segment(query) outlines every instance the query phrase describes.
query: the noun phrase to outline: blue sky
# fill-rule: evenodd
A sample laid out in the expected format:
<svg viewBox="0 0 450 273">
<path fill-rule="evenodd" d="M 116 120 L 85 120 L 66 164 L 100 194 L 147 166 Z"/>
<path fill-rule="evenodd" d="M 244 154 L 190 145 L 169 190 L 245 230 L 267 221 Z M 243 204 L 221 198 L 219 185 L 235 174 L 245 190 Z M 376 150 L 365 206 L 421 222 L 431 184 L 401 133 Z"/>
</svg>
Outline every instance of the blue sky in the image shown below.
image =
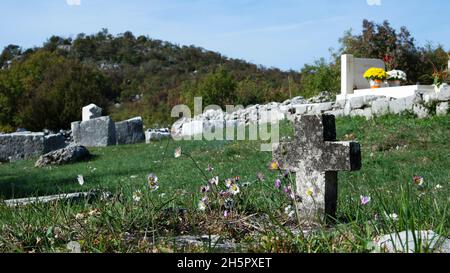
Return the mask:
<svg viewBox="0 0 450 273">
<path fill-rule="evenodd" d="M 448 51 L 450 47 L 450 1 L 445 0 L 276 0 L 38 0 L 0 0 L 0 48 L 10 44 L 17 44 L 25 48 L 40 45 L 53 34 L 69 37 L 82 32 L 89 34 L 96 33 L 102 28 L 108 28 L 111 33 L 115 34 L 130 30 L 137 35 L 144 35 L 185 45 L 195 45 L 220 52 L 229 57 L 238 58 L 270 67 L 299 70 L 305 63 L 309 63 L 320 57 L 329 57 L 329 48 L 339 48 L 338 39 L 350 28 L 359 33 L 364 18 L 380 22 L 386 19 L 390 21 L 394 27 L 407 26 L 417 40 L 418 45 L 422 45 L 429 41 L 442 44 Z"/>
</svg>

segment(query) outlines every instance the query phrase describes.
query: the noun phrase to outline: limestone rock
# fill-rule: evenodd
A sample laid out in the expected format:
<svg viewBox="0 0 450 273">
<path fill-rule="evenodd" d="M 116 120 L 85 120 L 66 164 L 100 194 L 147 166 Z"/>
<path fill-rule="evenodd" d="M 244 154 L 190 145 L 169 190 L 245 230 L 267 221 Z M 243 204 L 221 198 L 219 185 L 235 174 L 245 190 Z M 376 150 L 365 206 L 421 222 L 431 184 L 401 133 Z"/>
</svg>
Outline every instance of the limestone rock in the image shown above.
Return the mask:
<svg viewBox="0 0 450 273">
<path fill-rule="evenodd" d="M 323 91 L 318 94 L 318 95 L 311 98 L 306 101 L 309 103 L 317 103 L 330 102 L 334 100 L 333 97 L 330 92 L 326 91 Z"/>
<path fill-rule="evenodd" d="M 62 165 L 72 163 L 83 160 L 89 157 L 90 155 L 89 151 L 83 146 L 69 146 L 69 147 L 54 151 L 44 155 L 40 157 L 36 163 L 35 162 L 35 167 L 43 167 L 51 165 Z"/>
<path fill-rule="evenodd" d="M 450 107 L 449 106 L 449 102 L 440 102 L 442 103 L 438 103 L 436 107 L 436 113 L 438 116 L 442 116 L 446 115 L 449 111 Z"/>
<path fill-rule="evenodd" d="M 437 100 L 441 102 L 449 101 L 450 99 L 450 87 L 448 86 L 444 87 L 446 88 L 441 88 L 439 92 L 437 94 Z"/>
<path fill-rule="evenodd" d="M 391 101 L 387 98 L 383 98 L 372 102 L 372 114 L 376 116 L 380 116 L 385 115 L 389 113 L 389 101 Z"/>
<path fill-rule="evenodd" d="M 86 121 L 78 122 L 74 122 L 71 124 L 73 137 L 75 144 L 80 145 L 87 147 L 103 147 L 112 145 L 116 145 L 116 133 L 115 124 L 109 116 L 106 116 Z"/>
<path fill-rule="evenodd" d="M 416 103 L 413 107 L 413 112 L 419 119 L 423 119 L 429 117 L 429 113 L 427 107 L 426 109 L 423 105 L 417 104 Z"/>
<path fill-rule="evenodd" d="M 309 114 L 315 114 L 319 115 L 326 111 L 332 110 L 334 103 L 330 102 L 324 102 L 326 103 L 321 103 L 313 104 L 312 103 L 311 108 L 308 113 Z"/>
<path fill-rule="evenodd" d="M 121 145 L 122 144 L 133 144 L 140 143 L 145 141 L 145 137 L 143 129 L 143 122 L 141 117 L 138 117 L 124 121 L 115 123 L 117 144 Z"/>
<path fill-rule="evenodd" d="M 344 115 L 344 110 L 340 109 L 336 109 L 338 110 L 326 111 L 325 114 L 330 115 L 332 115 L 336 117 L 337 118 L 343 117 Z"/>
<path fill-rule="evenodd" d="M 168 139 L 171 138 L 171 134 L 169 130 L 170 129 L 165 128 L 163 129 L 150 129 L 146 131 L 145 132 L 145 139 L 147 144 L 152 142 L 153 141 L 160 141 L 164 139 Z"/>
<path fill-rule="evenodd" d="M 412 110 L 412 104 L 407 104 L 407 102 L 406 100 L 402 98 L 403 99 L 397 99 L 389 102 L 389 107 L 390 113 L 395 114 L 400 114 L 405 111 L 410 110 Z"/>
<path fill-rule="evenodd" d="M 372 119 L 372 112 L 371 108 L 367 108 L 363 109 L 356 109 L 351 111 L 350 114 L 351 117 L 359 116 L 360 117 L 365 117 L 367 121 L 368 120 Z"/>
<path fill-rule="evenodd" d="M 417 250 L 424 252 L 450 253 L 450 240 L 443 237 L 439 235 L 432 231 L 403 231 L 397 234 L 395 233 L 385 235 L 375 239 L 372 244 L 374 248 L 374 252 L 403 253 L 413 253 Z"/>
</svg>

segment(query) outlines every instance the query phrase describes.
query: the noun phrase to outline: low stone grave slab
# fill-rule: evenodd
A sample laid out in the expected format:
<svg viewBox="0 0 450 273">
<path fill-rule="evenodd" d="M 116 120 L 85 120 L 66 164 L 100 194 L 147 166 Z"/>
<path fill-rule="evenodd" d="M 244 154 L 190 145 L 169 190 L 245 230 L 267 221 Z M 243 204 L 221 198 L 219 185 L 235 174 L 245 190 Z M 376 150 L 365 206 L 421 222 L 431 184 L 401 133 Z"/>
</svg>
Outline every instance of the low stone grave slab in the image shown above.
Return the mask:
<svg viewBox="0 0 450 273">
<path fill-rule="evenodd" d="M 141 117 L 137 117 L 128 120 L 115 123 L 117 144 L 121 145 L 124 144 L 132 144 L 141 143 L 145 141 L 145 137 L 143 127 L 143 121 Z"/>
<path fill-rule="evenodd" d="M 115 124 L 112 119 L 108 116 L 80 122 L 73 122 L 71 126 L 73 137 L 75 144 L 87 147 L 104 147 L 109 146 L 116 145 L 116 128 Z"/>
<path fill-rule="evenodd" d="M 33 204 L 42 204 L 60 201 L 71 201 L 83 199 L 96 198 L 107 198 L 113 194 L 106 192 L 102 192 L 93 190 L 89 192 L 82 192 L 63 194 L 52 195 L 48 196 L 36 197 L 25 198 L 5 200 L 4 202 L 7 207 L 12 207 L 25 206 Z"/>
<path fill-rule="evenodd" d="M 45 135 L 44 133 L 40 133 L 22 132 L 24 133 L 2 134 L 0 136 L 0 161 L 4 162 L 14 160 L 27 159 L 38 156 L 66 146 L 64 135 L 60 134 Z"/>
</svg>

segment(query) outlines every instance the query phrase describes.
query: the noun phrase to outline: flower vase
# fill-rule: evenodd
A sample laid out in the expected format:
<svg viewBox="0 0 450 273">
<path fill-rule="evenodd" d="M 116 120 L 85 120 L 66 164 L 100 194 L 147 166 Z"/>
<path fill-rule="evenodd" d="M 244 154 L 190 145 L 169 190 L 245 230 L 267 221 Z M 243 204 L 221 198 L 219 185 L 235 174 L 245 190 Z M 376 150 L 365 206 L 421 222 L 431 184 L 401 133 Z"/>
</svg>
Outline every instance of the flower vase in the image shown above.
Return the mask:
<svg viewBox="0 0 450 273">
<path fill-rule="evenodd" d="M 388 86 L 391 87 L 400 87 L 401 85 L 401 81 L 399 80 L 388 80 Z"/>
<path fill-rule="evenodd" d="M 371 79 L 370 82 L 370 87 L 373 89 L 381 88 L 383 83 L 383 81 L 378 79 Z"/>
</svg>

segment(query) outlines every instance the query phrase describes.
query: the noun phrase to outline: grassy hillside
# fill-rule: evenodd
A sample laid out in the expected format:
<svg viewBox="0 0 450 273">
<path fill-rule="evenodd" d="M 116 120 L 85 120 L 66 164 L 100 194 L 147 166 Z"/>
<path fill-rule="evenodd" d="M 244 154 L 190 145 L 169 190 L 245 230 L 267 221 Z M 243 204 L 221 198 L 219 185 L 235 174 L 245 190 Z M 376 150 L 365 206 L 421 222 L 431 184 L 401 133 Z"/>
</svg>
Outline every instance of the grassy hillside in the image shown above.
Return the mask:
<svg viewBox="0 0 450 273">
<path fill-rule="evenodd" d="M 345 118 L 337 120 L 338 140 L 356 139 L 362 144 L 363 166 L 361 172 L 339 173 L 339 201 L 336 226 L 325 227 L 305 238 L 290 231 L 296 229 L 296 219 L 289 219 L 284 210 L 290 202 L 274 185 L 277 174 L 267 170 L 272 154 L 259 152 L 259 142 L 237 141 L 196 141 L 170 142 L 91 149 L 95 157 L 89 161 L 67 166 L 38 169 L 33 167 L 34 160 L 0 165 L 0 199 L 87 190 L 97 188 L 109 190 L 115 194 L 112 200 L 44 205 L 37 205 L 15 209 L 0 207 L 0 226 L 4 226 L 0 238 L 0 251 L 62 251 L 70 240 L 80 241 L 84 251 L 154 252 L 183 251 L 171 245 L 171 237 L 185 234 L 216 234 L 243 244 L 242 251 L 275 252 L 369 252 L 367 243 L 377 235 L 408 229 L 429 229 L 450 237 L 449 206 L 450 159 L 448 145 L 450 130 L 450 120 L 448 116 L 420 120 L 404 116 L 388 116 L 369 121 L 358 118 Z M 225 178 L 240 176 L 241 191 L 231 214 L 225 219 L 220 209 L 198 211 L 198 203 L 201 198 L 200 187 L 206 183 L 203 173 L 211 177 L 218 175 L 222 183 Z M 160 188 L 152 193 L 145 184 L 149 172 L 159 177 Z M 415 175 L 424 177 L 424 185 L 419 188 L 412 180 Z M 360 195 L 371 196 L 371 202 L 364 206 L 360 204 Z M 284 124 L 282 129 L 283 135 L 292 134 L 292 126 Z M 76 179 L 79 174 L 85 175 L 85 186 L 78 185 Z M 181 147 L 185 156 L 174 158 L 174 149 Z M 214 251 L 214 247 L 206 246 L 188 251 Z M 132 197 L 137 190 L 141 191 L 142 199 L 137 202 Z M 384 215 L 396 213 L 399 220 L 393 220 Z M 266 177 L 262 183 L 257 177 L 260 171 Z M 215 169 L 211 173 L 205 170 L 209 164 Z M 180 208 L 187 209 L 186 213 L 176 213 Z"/>
<path fill-rule="evenodd" d="M 79 34 L 74 39 L 55 36 L 51 37 L 40 47 L 24 49 L 16 45 L 8 45 L 0 54 L 0 123 L 0 131 L 14 131 L 18 127 L 24 127 L 30 130 L 38 131 L 44 128 L 55 130 L 71 127 L 69 123 L 80 118 L 80 108 L 93 102 L 100 106 L 117 120 L 142 115 L 147 126 L 171 124 L 172 120 L 169 114 L 172 107 L 182 103 L 191 103 L 195 95 L 207 96 L 201 90 L 203 86 L 209 90 L 211 80 L 217 88 L 216 92 L 231 94 L 226 98 L 235 103 L 250 104 L 284 100 L 298 93 L 298 84 L 300 80 L 300 73 L 292 71 L 286 72 L 276 68 L 268 68 L 238 59 L 229 58 L 219 53 L 195 46 L 178 45 L 144 36 L 135 37 L 130 31 L 114 36 L 105 29 L 93 35 Z M 220 71 L 227 71 L 227 84 L 221 85 Z M 221 105 L 221 100 L 213 103 Z M 39 111 L 40 107 L 46 111 Z"/>
</svg>

